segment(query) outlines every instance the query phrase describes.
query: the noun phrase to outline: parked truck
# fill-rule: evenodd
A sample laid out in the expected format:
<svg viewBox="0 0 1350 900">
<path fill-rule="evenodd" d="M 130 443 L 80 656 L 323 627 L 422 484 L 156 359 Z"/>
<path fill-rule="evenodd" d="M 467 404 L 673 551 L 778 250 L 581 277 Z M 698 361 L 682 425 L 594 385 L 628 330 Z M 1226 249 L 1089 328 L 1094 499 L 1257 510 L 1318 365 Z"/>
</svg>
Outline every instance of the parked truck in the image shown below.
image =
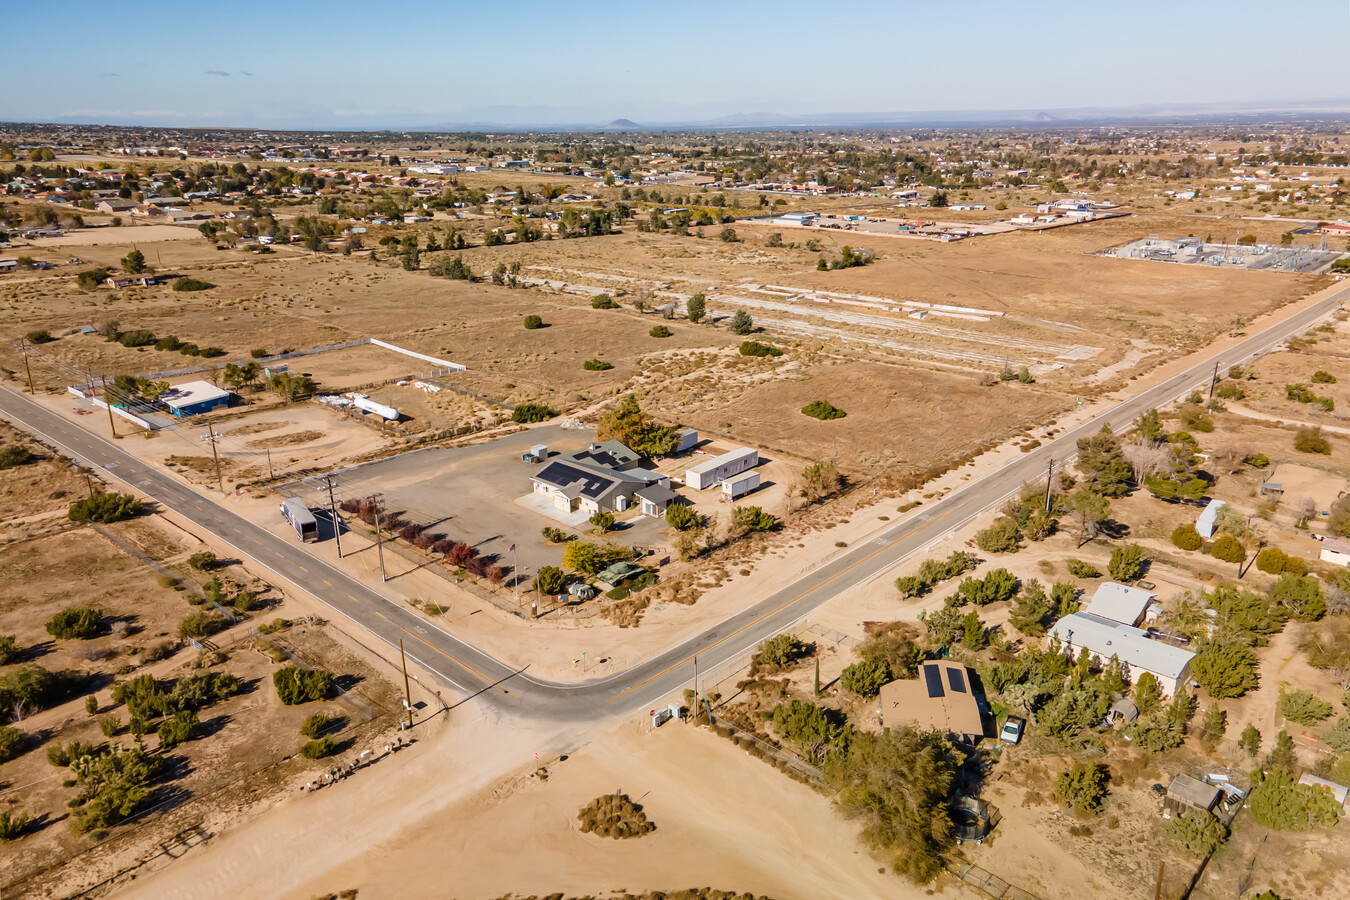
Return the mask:
<svg viewBox="0 0 1350 900">
<path fill-rule="evenodd" d="M 313 542 L 318 540 L 318 528 L 316 519 L 305 502 L 299 498 L 290 498 L 283 501 L 280 506 L 282 514 L 295 530 L 302 542 Z"/>
</svg>

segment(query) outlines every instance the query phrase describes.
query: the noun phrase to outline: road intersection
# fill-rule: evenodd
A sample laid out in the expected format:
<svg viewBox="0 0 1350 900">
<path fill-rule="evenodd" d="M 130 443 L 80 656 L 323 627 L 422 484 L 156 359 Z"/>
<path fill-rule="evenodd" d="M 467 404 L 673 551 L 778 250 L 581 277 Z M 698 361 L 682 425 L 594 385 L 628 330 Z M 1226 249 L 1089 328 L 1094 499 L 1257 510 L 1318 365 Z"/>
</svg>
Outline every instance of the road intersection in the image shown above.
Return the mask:
<svg viewBox="0 0 1350 900">
<path fill-rule="evenodd" d="M 1163 406 L 1206 384 L 1215 368 L 1247 363 L 1339 309 L 1350 293 L 1347 286 L 1228 348 L 1209 353 L 1177 375 L 1137 393 L 1100 414 L 1043 442 L 1041 446 L 928 506 L 920 508 L 866 544 L 854 548 L 709 629 L 625 671 L 573 684 L 537 679 L 490 656 L 283 537 L 245 519 L 101 437 L 5 387 L 0 387 L 0 414 L 78 462 L 99 469 L 185 519 L 285 581 L 322 601 L 334 612 L 395 648 L 401 639 L 416 661 L 456 690 L 482 698 L 506 711 L 543 721 L 582 723 L 641 710 L 691 682 L 695 656 L 704 671 L 739 657 L 761 641 L 788 628 L 831 599 L 878 576 L 956 530 L 1045 473 L 1050 457 L 1062 462 L 1075 456 L 1078 439 L 1098 432 L 1105 422 L 1122 429 L 1147 409 Z"/>
</svg>

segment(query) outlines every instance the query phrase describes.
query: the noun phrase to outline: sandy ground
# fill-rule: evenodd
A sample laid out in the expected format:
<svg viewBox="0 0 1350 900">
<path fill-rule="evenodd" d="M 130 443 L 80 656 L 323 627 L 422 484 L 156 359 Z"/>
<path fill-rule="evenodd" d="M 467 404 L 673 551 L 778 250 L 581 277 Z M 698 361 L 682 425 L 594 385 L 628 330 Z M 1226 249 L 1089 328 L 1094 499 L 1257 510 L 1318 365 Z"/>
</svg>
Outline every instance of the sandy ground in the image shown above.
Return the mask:
<svg viewBox="0 0 1350 900">
<path fill-rule="evenodd" d="M 57 238 L 34 238 L 29 241 L 34 249 L 57 247 L 93 246 L 149 242 L 192 240 L 202 240 L 195 223 L 189 226 L 162 224 L 138 223 L 133 218 L 130 225 L 125 218 L 123 226 L 71 231 Z"/>
<path fill-rule="evenodd" d="M 879 864 L 856 846 L 851 828 L 841 823 L 823 795 L 783 777 L 779 772 L 700 728 L 672 723 L 654 732 L 644 725 L 624 724 L 559 762 L 557 754 L 540 753 L 549 773 L 546 782 L 533 777 L 531 736 L 514 728 L 467 722 L 474 714 L 472 705 L 424 733 L 419 744 L 343 783 L 310 796 L 287 795 L 253 827 L 226 834 L 156 874 L 141 878 L 115 896 L 131 898 L 198 898 L 252 896 L 302 898 L 355 887 L 363 898 L 424 897 L 491 898 L 502 894 L 664 889 L 702 885 L 766 894 L 780 900 L 823 898 L 918 898 L 925 892 L 878 870 Z M 576 812 L 595 797 L 620 789 L 641 804 L 657 829 L 645 838 L 621 842 L 583 834 L 577 830 Z M 501 752 L 492 765 L 465 764 L 467 749 L 480 759 L 489 744 Z M 492 775 L 490 787 L 477 789 L 481 775 Z"/>
</svg>

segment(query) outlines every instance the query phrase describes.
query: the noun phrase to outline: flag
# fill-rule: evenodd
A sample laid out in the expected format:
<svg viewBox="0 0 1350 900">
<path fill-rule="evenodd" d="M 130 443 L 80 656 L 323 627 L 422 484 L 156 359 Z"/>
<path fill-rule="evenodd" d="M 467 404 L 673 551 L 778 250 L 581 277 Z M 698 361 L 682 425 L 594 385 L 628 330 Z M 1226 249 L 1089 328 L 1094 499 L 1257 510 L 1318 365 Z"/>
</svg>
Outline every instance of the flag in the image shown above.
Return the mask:
<svg viewBox="0 0 1350 900">
<path fill-rule="evenodd" d="M 508 552 L 515 552 L 516 548 L 516 547 L 513 543 L 508 550 Z"/>
</svg>

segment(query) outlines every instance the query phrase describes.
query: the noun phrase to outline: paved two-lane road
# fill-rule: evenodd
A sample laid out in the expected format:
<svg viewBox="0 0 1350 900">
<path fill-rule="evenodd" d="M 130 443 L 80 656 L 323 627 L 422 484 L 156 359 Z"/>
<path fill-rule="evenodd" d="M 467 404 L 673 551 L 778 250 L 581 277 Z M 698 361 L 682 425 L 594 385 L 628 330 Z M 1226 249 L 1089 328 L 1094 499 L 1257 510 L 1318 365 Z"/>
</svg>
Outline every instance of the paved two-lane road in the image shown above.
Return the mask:
<svg viewBox="0 0 1350 900">
<path fill-rule="evenodd" d="M 0 414 L 86 465 L 97 467 L 212 534 L 290 583 L 324 601 L 331 609 L 395 647 L 401 638 L 416 659 L 450 685 L 511 711 L 545 721 L 578 722 L 636 711 L 689 682 L 696 653 L 705 670 L 736 657 L 759 642 L 793 624 L 830 599 L 877 576 L 1016 492 L 1025 481 L 1043 476 L 1050 456 L 1062 461 L 1075 455 L 1077 439 L 1097 432 L 1105 421 L 1122 428 L 1147 409 L 1161 406 L 1206 383 L 1217 363 L 1223 368 L 1249 361 L 1334 312 L 1350 295 L 1350 286 L 1226 350 L 1209 355 L 1186 371 L 1119 404 L 927 508 L 921 509 L 867 544 L 855 548 L 719 624 L 622 673 L 573 685 L 539 680 L 502 663 L 411 612 L 289 540 L 252 523 L 122 450 L 115 444 L 5 388 L 0 388 Z"/>
</svg>

